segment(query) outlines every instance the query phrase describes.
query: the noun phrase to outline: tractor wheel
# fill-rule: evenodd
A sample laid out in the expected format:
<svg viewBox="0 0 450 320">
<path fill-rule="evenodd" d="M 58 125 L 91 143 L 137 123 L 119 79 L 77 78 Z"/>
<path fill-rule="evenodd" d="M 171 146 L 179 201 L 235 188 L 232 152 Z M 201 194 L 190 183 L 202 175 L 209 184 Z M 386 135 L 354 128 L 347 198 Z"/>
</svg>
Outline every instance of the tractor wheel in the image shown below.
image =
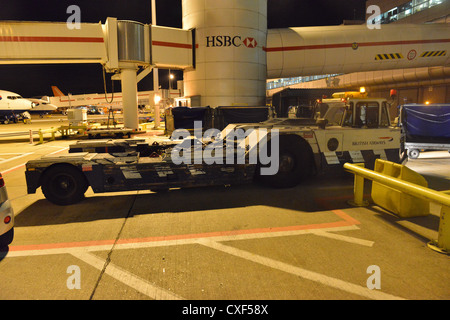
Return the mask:
<svg viewBox="0 0 450 320">
<path fill-rule="evenodd" d="M 257 172 L 259 174 L 258 178 L 262 183 L 275 188 L 290 188 L 296 186 L 310 174 L 312 169 L 312 161 L 311 152 L 309 146 L 305 141 L 301 140 L 294 136 L 285 136 L 287 137 L 280 136 L 279 141 L 279 146 L 278 171 L 273 175 L 261 175 L 261 171 Z"/>
<path fill-rule="evenodd" d="M 59 205 L 68 205 L 76 203 L 84 199 L 84 194 L 89 185 L 83 173 L 75 167 L 71 165 L 59 165 L 57 166 L 51 167 L 43 173 L 42 182 L 41 184 L 43 193 L 48 200 L 53 203 Z"/>
</svg>

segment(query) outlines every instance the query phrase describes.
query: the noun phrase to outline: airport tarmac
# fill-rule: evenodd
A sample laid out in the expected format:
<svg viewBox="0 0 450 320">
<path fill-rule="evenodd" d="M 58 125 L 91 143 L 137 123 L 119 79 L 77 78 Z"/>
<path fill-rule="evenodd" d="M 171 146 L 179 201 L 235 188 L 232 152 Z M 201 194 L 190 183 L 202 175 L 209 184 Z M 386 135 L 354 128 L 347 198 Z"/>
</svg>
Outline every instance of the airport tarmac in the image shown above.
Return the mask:
<svg viewBox="0 0 450 320">
<path fill-rule="evenodd" d="M 7 252 L 0 253 L 0 300 L 23 299 L 139 300 L 170 299 L 205 300 L 288 300 L 423 299 L 427 300 L 450 299 L 450 257 L 427 248 L 427 242 L 437 239 L 440 207 L 430 204 L 431 214 L 425 217 L 402 219 L 373 204 L 360 208 L 351 207 L 346 201 L 353 198 L 353 180 L 351 176 L 341 179 L 313 178 L 292 189 L 270 189 L 256 184 L 228 187 L 174 189 L 164 193 L 141 191 L 95 194 L 89 188 L 85 200 L 77 204 L 63 207 L 47 202 L 39 188 L 36 194 L 27 194 L 24 170 L 26 162 L 46 154 L 64 154 L 75 140 L 63 139 L 30 144 L 26 135 L 12 138 L 4 137 L 2 133 L 26 131 L 39 125 L 42 129 L 57 125 L 59 119 L 49 121 L 33 121 L 32 125 L 20 124 L 0 125 L 0 166 L 15 213 L 15 237 Z M 407 165 L 428 179 L 430 189 L 450 190 L 450 154 L 446 152 L 425 152 L 417 159 L 409 161 Z M 370 193 L 370 182 L 366 187 L 366 198 Z"/>
</svg>

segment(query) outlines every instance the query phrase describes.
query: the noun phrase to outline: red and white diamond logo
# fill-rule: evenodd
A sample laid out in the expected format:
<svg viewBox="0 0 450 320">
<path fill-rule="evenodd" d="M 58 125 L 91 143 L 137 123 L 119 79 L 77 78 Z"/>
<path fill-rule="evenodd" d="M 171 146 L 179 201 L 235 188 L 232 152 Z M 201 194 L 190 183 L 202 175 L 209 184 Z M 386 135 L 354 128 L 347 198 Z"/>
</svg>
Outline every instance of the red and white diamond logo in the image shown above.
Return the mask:
<svg viewBox="0 0 450 320">
<path fill-rule="evenodd" d="M 244 39 L 243 43 L 246 47 L 251 48 L 255 48 L 257 46 L 257 42 L 254 38 L 248 37 L 245 39 Z"/>
</svg>

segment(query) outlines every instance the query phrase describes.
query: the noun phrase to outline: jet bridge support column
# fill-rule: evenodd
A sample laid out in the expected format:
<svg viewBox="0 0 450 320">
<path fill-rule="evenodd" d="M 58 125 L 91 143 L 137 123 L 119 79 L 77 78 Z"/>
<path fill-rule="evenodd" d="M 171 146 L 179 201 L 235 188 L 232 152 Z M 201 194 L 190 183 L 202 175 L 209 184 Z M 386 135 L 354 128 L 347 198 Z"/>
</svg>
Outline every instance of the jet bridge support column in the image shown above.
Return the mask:
<svg viewBox="0 0 450 320">
<path fill-rule="evenodd" d="M 118 68 L 120 71 L 120 76 L 122 88 L 122 97 L 123 111 L 124 127 L 135 130 L 139 129 L 137 86 L 138 81 L 137 77 L 137 73 L 139 66 L 148 66 L 150 62 L 150 30 L 149 26 L 138 22 L 130 21 L 117 21 L 117 52 Z M 111 53 L 116 50 L 110 50 Z M 112 35 L 115 32 L 111 31 Z"/>
<path fill-rule="evenodd" d="M 138 106 L 137 91 L 137 77 L 135 65 L 131 64 L 130 65 L 122 66 L 121 69 L 122 100 L 123 106 L 123 111 L 124 127 L 136 130 L 139 128 Z"/>
</svg>

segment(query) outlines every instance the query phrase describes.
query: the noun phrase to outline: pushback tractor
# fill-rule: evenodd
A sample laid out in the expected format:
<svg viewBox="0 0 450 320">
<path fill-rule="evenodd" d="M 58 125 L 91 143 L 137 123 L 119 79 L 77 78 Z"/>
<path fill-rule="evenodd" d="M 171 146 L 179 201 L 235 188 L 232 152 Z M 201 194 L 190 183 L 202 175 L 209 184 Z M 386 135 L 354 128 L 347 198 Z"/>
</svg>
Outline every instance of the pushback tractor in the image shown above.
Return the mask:
<svg viewBox="0 0 450 320">
<path fill-rule="evenodd" d="M 169 189 L 219 185 L 234 185 L 257 181 L 266 185 L 278 188 L 294 187 L 309 176 L 342 172 L 344 163 L 365 163 L 366 167 L 373 167 L 376 157 L 399 163 L 401 159 L 400 127 L 391 126 L 388 102 L 384 99 L 368 98 L 344 93 L 332 99 L 324 99 L 316 105 L 315 119 L 303 119 L 277 118 L 258 123 L 230 125 L 221 132 L 214 130 L 210 136 L 201 138 L 184 135 L 184 139 L 150 142 L 140 139 L 79 142 L 71 146 L 69 154 L 44 156 L 26 163 L 26 178 L 28 193 L 35 193 L 40 186 L 47 200 L 59 205 L 69 205 L 82 200 L 87 189 L 91 187 L 94 193 L 139 190 L 161 191 Z"/>
</svg>

